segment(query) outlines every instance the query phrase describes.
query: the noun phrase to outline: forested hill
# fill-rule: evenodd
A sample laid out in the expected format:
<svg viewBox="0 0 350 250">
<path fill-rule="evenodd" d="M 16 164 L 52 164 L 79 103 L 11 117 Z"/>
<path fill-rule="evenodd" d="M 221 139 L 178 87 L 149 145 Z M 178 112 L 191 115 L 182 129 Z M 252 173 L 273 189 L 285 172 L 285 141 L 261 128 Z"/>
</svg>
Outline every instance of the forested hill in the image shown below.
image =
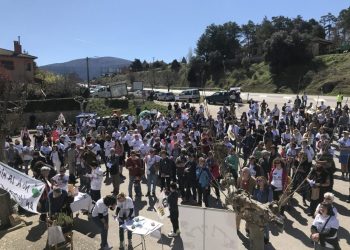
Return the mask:
<svg viewBox="0 0 350 250">
<path fill-rule="evenodd" d="M 350 7 L 334 14 L 328 13 L 321 17 L 306 19 L 300 16 L 293 17 L 277 16 L 269 18 L 265 17 L 261 22 L 255 23 L 251 21 L 240 25 L 233 21 L 220 24 L 210 24 L 198 39 L 195 49 L 179 61 L 175 59 L 169 65 L 162 61 L 150 62 L 135 59 L 130 66 L 131 71 L 117 77 L 132 81 L 143 81 L 149 85 L 204 87 L 204 86 L 221 88 L 231 85 L 241 86 L 245 89 L 252 91 L 273 92 L 298 92 L 306 90 L 312 93 L 319 93 L 322 87 L 323 94 L 334 93 L 341 89 L 349 93 L 349 73 L 350 62 L 349 58 L 350 48 Z M 111 79 L 102 79 L 108 81 Z"/>
<path fill-rule="evenodd" d="M 225 76 L 220 79 L 219 83 L 216 83 L 212 80 L 208 80 L 205 85 L 207 88 L 227 88 L 231 86 L 241 86 L 243 91 L 250 92 L 265 92 L 288 93 L 295 93 L 305 91 L 310 94 L 317 94 L 321 93 L 321 87 L 324 94 L 336 94 L 340 91 L 346 94 L 350 94 L 350 53 L 345 54 L 334 54 L 318 56 L 314 58 L 307 64 L 289 66 L 282 73 L 277 76 L 270 72 L 268 63 L 265 62 L 255 63 L 246 68 L 238 68 L 231 71 L 227 71 Z M 155 86 L 185 87 L 189 85 L 187 78 L 189 65 L 181 63 L 177 74 L 171 69 L 171 65 L 165 65 L 161 68 L 118 75 L 112 78 L 101 78 L 100 82 L 123 81 L 143 81 L 148 87 L 155 83 Z"/>
<path fill-rule="evenodd" d="M 111 57 L 98 57 L 96 58 L 89 58 L 89 73 L 90 79 L 94 78 L 99 77 L 103 74 L 111 72 L 115 72 L 119 70 L 129 66 L 131 63 L 131 61 L 119 58 Z M 76 74 L 80 78 L 87 81 L 87 63 L 86 58 L 82 59 L 78 59 L 62 63 L 58 63 L 47 65 L 41 66 L 40 69 L 48 71 L 54 73 L 64 75 L 72 74 Z"/>
</svg>

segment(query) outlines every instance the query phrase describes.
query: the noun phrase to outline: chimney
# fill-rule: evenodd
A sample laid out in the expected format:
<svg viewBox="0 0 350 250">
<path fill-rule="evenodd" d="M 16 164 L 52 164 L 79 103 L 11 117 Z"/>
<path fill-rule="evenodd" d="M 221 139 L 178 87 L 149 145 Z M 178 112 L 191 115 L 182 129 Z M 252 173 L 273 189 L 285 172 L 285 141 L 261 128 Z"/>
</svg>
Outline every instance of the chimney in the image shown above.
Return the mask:
<svg viewBox="0 0 350 250">
<path fill-rule="evenodd" d="M 20 43 L 20 41 L 14 41 L 14 52 L 16 55 L 21 54 L 22 54 L 22 47 Z"/>
</svg>

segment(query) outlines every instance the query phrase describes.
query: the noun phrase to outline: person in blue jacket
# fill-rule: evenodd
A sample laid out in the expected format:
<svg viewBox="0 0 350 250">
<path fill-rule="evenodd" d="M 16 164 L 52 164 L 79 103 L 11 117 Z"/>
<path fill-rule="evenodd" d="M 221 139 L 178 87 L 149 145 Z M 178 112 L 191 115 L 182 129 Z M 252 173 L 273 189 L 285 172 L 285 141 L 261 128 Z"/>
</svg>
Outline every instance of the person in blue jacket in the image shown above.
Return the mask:
<svg viewBox="0 0 350 250">
<path fill-rule="evenodd" d="M 209 201 L 210 187 L 211 175 L 209 170 L 206 166 L 205 162 L 206 162 L 204 158 L 200 156 L 196 172 L 196 176 L 198 184 L 198 205 L 202 206 L 202 201 L 204 201 L 205 207 L 209 207 Z"/>
</svg>

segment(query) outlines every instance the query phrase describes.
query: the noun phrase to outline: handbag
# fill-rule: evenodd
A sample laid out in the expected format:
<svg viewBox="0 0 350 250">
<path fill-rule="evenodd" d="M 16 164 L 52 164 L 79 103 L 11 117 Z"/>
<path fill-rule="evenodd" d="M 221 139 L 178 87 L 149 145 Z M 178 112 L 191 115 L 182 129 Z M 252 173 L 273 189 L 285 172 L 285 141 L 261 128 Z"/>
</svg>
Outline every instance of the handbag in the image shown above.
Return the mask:
<svg viewBox="0 0 350 250">
<path fill-rule="evenodd" d="M 48 227 L 48 243 L 51 247 L 51 245 L 56 245 L 60 243 L 65 241 L 65 238 L 63 234 L 61 226 L 58 226 L 54 225 L 50 227 Z"/>
</svg>

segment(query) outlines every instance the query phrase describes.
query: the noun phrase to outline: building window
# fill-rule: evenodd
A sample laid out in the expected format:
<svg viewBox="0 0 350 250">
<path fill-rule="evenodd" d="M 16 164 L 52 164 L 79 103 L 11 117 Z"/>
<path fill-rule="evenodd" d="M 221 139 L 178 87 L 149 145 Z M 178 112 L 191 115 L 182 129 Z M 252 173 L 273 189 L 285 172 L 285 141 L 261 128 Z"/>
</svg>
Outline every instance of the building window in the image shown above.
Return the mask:
<svg viewBox="0 0 350 250">
<path fill-rule="evenodd" d="M 9 70 L 14 70 L 14 62 L 12 61 L 1 61 L 2 66 L 6 69 Z"/>
<path fill-rule="evenodd" d="M 27 63 L 26 69 L 27 71 L 31 71 L 32 67 L 32 64 L 31 63 Z"/>
</svg>

